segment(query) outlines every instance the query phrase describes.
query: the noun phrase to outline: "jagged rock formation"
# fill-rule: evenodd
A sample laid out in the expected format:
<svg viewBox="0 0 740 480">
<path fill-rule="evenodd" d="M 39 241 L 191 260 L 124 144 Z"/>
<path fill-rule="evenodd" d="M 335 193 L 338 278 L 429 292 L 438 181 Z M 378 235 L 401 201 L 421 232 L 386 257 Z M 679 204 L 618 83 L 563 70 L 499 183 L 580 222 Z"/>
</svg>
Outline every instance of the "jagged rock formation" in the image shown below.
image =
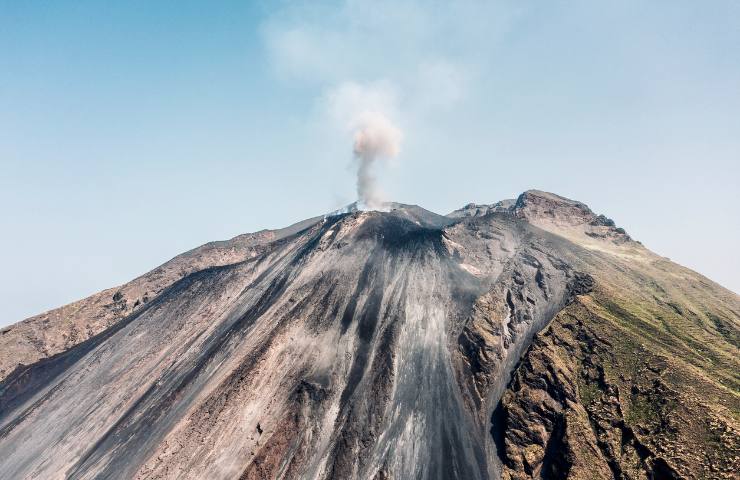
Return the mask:
<svg viewBox="0 0 740 480">
<path fill-rule="evenodd" d="M 546 192 L 527 191 L 518 198 L 489 205 L 469 205 L 444 217 L 413 206 L 393 204 L 389 212 L 347 211 L 309 220 L 280 231 L 264 231 L 202 246 L 123 286 L 13 325 L 0 332 L 0 478 L 332 478 L 347 479 L 468 478 L 731 478 L 740 468 L 740 355 L 740 300 L 737 295 L 648 251 L 607 218 L 579 203 Z"/>
</svg>

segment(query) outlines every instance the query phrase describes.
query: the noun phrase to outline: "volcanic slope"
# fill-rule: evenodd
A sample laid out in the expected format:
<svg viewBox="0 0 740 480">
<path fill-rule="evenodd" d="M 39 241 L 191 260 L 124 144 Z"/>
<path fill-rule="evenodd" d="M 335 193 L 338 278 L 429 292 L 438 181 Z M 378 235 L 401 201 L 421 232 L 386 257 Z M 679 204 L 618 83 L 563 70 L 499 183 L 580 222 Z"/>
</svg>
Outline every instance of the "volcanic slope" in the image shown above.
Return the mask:
<svg viewBox="0 0 740 480">
<path fill-rule="evenodd" d="M 318 478 L 355 479 L 462 478 L 731 478 L 740 468 L 740 354 L 740 297 L 703 277 L 648 251 L 605 216 L 593 214 L 584 204 L 541 191 L 527 191 L 518 198 L 489 205 L 469 205 L 444 217 L 413 206 L 394 204 L 389 212 L 356 211 L 311 219 L 284 230 L 260 232 L 202 246 L 125 285 L 2 329 L 0 340 L 0 478 Z"/>
</svg>

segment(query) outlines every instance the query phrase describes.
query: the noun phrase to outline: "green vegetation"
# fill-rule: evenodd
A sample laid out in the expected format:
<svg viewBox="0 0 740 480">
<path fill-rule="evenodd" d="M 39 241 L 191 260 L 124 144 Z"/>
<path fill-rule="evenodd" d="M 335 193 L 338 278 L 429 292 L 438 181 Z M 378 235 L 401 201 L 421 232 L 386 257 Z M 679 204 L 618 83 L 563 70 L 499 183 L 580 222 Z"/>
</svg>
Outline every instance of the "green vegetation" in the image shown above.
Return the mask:
<svg viewBox="0 0 740 480">
<path fill-rule="evenodd" d="M 581 378 L 578 383 L 578 388 L 579 398 L 581 402 L 584 406 L 588 406 L 592 404 L 596 400 L 600 394 L 600 391 L 598 387 L 595 383 L 591 383 L 586 379 Z"/>
</svg>

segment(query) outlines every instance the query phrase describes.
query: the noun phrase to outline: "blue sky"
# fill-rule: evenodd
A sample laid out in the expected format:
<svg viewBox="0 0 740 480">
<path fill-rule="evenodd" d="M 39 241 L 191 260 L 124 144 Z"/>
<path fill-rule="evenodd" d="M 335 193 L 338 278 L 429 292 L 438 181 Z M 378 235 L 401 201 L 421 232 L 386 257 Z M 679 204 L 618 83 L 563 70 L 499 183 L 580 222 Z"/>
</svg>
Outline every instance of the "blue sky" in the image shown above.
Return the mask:
<svg viewBox="0 0 740 480">
<path fill-rule="evenodd" d="M 0 284 L 0 324 L 7 324 L 126 281 L 199 244 L 265 228 L 275 228 L 333 209 L 356 199 L 350 136 L 343 117 L 362 106 L 381 109 L 404 131 L 400 156 L 377 173 L 388 198 L 445 213 L 469 202 L 490 203 L 535 187 L 576 199 L 609 216 L 648 247 L 739 292 L 740 177 L 740 3 L 733 1 L 422 2 L 417 0 L 325 2 L 0 2 L 0 248 L 4 270 Z"/>
</svg>

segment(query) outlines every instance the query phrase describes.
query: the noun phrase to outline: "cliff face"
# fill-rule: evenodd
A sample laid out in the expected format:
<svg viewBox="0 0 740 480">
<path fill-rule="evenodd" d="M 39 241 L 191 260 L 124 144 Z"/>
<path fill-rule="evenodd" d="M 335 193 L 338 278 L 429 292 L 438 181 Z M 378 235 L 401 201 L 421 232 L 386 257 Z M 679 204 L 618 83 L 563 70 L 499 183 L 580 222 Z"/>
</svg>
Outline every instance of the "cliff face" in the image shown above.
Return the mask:
<svg viewBox="0 0 740 480">
<path fill-rule="evenodd" d="M 516 199 L 488 206 L 470 205 L 445 217 L 415 207 L 395 205 L 391 212 L 350 212 L 303 222 L 283 231 L 262 232 L 200 247 L 121 287 L 6 328 L 0 336 L 0 478 L 599 478 L 723 478 L 738 470 L 738 348 L 740 300 L 737 295 L 644 249 L 606 217 L 593 214 L 584 204 L 532 190 Z"/>
</svg>

